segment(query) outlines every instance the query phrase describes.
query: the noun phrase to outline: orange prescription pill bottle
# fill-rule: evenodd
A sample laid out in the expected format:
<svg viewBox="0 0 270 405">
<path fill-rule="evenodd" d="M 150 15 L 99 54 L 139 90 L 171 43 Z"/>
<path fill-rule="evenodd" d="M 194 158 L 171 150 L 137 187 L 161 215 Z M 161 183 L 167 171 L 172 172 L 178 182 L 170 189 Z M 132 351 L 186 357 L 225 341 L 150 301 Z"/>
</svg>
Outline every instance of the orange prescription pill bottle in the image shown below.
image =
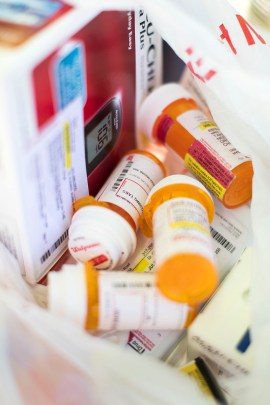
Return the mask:
<svg viewBox="0 0 270 405">
<path fill-rule="evenodd" d="M 157 286 L 166 297 L 176 301 L 191 304 L 197 304 L 206 299 L 212 294 L 218 284 L 218 276 L 213 257 L 212 241 L 210 233 L 209 224 L 212 220 L 214 215 L 214 204 L 210 194 L 199 181 L 184 175 L 172 175 L 161 180 L 151 191 L 146 202 L 143 215 L 140 221 L 140 225 L 144 235 L 153 236 L 154 251 L 156 268 Z"/>
<path fill-rule="evenodd" d="M 110 270 L 124 263 L 135 250 L 137 240 L 136 235 L 139 218 L 142 214 L 145 201 L 153 186 L 165 176 L 165 170 L 163 164 L 152 154 L 139 150 L 132 150 L 125 155 L 110 176 L 95 198 L 90 196 L 79 199 L 74 203 L 75 214 L 73 215 L 69 231 L 68 247 L 71 254 L 77 261 L 86 262 L 90 261 L 95 268 Z"/>
<path fill-rule="evenodd" d="M 222 133 L 215 123 L 210 121 L 199 108 L 192 96 L 179 84 L 169 83 L 156 89 L 143 101 L 139 115 L 139 128 L 145 135 L 170 147 L 183 159 L 189 168 L 211 192 L 215 194 L 225 207 L 232 208 L 239 206 L 247 202 L 252 197 L 252 182 L 253 172 L 252 163 L 249 157 L 245 156 L 236 149 Z"/>
<path fill-rule="evenodd" d="M 74 265 L 64 265 L 59 272 L 50 272 L 48 276 L 48 308 L 53 312 L 78 324 L 88 330 L 106 330 L 157 329 L 174 330 L 187 328 L 196 315 L 195 308 L 186 304 L 179 304 L 164 297 L 157 289 L 155 283 L 155 274 L 145 273 L 96 271 L 90 263 L 78 263 Z"/>
</svg>

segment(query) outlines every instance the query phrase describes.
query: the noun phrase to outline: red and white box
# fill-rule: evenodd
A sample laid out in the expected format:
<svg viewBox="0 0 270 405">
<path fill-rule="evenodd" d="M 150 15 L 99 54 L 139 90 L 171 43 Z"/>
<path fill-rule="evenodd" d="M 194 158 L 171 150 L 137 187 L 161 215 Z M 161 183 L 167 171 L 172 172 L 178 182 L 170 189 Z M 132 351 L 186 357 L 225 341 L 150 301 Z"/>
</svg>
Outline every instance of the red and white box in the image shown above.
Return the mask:
<svg viewBox="0 0 270 405">
<path fill-rule="evenodd" d="M 95 195 L 123 154 L 136 146 L 136 110 L 141 101 L 161 80 L 161 40 L 144 11 L 117 11 L 79 10 L 59 0 L 22 0 L 19 7 L 17 2 L 11 0 L 0 4 L 0 174 L 0 241 L 4 243 L 17 259 L 27 281 L 33 284 L 40 280 L 52 267 L 66 250 L 73 201 L 89 193 Z"/>
</svg>

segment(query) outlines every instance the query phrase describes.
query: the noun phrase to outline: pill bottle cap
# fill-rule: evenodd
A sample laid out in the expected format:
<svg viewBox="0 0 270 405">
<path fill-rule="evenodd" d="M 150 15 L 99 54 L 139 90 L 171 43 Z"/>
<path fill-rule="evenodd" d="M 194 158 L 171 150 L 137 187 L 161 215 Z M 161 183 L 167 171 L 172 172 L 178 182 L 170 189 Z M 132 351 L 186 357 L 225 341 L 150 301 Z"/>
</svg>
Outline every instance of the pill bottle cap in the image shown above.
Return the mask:
<svg viewBox="0 0 270 405">
<path fill-rule="evenodd" d="M 193 99 L 192 95 L 187 91 L 179 84 L 173 83 L 168 83 L 157 88 L 146 97 L 141 106 L 139 110 L 138 120 L 139 130 L 152 140 L 152 133 L 155 122 L 158 117 L 167 106 L 173 102 L 179 99 Z"/>
<path fill-rule="evenodd" d="M 127 259 L 135 250 L 137 241 L 135 232 L 130 225 L 122 216 L 108 208 L 96 205 L 85 206 L 78 210 L 73 216 L 71 225 L 69 229 L 69 236 L 68 247 L 71 254 L 77 261 L 84 262 L 91 261 L 94 267 L 99 269 L 110 270 L 124 263 Z"/>
<path fill-rule="evenodd" d="M 70 320 L 83 328 L 85 325 L 87 314 L 87 287 L 85 271 L 85 266 L 81 263 L 73 265 L 64 265 L 60 271 L 52 271 L 48 273 L 48 308 L 54 313 L 62 317 Z"/>
<path fill-rule="evenodd" d="M 164 202 L 172 198 L 177 198 L 181 197 L 192 198 L 199 195 L 199 199 L 207 211 L 209 222 L 212 222 L 214 214 L 214 203 L 211 195 L 201 182 L 191 177 L 186 175 L 175 174 L 166 177 L 161 180 L 153 187 L 148 196 L 145 204 L 143 214 L 139 221 L 139 225 L 144 234 L 150 238 L 152 235 L 152 219 L 155 209 Z M 191 186 L 188 191 L 186 186 Z"/>
<path fill-rule="evenodd" d="M 189 176 L 185 175 L 178 174 L 174 174 L 166 177 L 159 181 L 151 190 L 147 198 L 146 203 L 147 204 L 156 191 L 157 191 L 166 186 L 176 184 L 180 184 L 191 185 L 196 187 L 205 192 L 209 197 L 212 201 L 212 197 L 209 192 L 201 182 Z"/>
</svg>

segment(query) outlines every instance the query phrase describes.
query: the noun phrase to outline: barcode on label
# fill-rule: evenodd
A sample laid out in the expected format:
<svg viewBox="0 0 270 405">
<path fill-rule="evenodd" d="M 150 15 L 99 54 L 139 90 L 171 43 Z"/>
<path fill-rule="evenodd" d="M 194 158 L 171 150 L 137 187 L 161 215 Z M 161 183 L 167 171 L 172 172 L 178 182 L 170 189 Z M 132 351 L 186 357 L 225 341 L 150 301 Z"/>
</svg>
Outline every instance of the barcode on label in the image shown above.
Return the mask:
<svg viewBox="0 0 270 405">
<path fill-rule="evenodd" d="M 230 242 L 225 238 L 220 233 L 210 226 L 210 229 L 211 235 L 213 238 L 214 239 L 227 250 L 232 253 L 235 251 L 236 247 Z"/>
<path fill-rule="evenodd" d="M 66 230 L 54 243 L 42 256 L 40 259 L 41 264 L 45 262 L 51 255 L 63 242 L 67 237 L 68 235 L 68 230 Z"/>
<path fill-rule="evenodd" d="M 117 190 L 123 180 L 128 172 L 133 163 L 133 161 L 129 161 L 125 166 L 124 168 L 118 177 L 115 183 L 113 184 L 112 189 L 113 191 Z"/>
</svg>

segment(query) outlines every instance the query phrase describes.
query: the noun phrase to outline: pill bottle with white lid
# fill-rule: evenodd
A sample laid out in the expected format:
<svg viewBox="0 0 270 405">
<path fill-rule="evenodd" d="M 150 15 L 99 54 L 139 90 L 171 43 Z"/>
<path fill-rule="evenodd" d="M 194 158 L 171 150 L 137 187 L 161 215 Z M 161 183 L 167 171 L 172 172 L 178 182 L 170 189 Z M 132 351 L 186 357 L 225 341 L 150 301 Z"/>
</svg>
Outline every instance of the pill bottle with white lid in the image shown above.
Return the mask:
<svg viewBox="0 0 270 405">
<path fill-rule="evenodd" d="M 80 198 L 74 204 L 74 213 L 69 230 L 69 236 L 68 247 L 71 254 L 77 261 L 86 262 L 90 261 L 94 267 L 98 269 L 109 270 L 121 266 L 134 251 L 136 247 L 137 239 L 136 234 L 139 218 L 142 214 L 145 201 L 153 186 L 165 176 L 165 169 L 162 163 L 153 155 L 147 152 L 139 150 L 130 150 L 121 160 L 95 198 L 91 196 Z"/>
<path fill-rule="evenodd" d="M 48 276 L 48 308 L 54 313 L 75 323 L 86 330 L 123 330 L 138 329 L 151 330 L 158 329 L 175 330 L 187 328 L 197 314 L 197 308 L 186 304 L 177 303 L 168 299 L 161 294 L 156 287 L 155 274 L 114 271 L 96 271 L 90 263 L 78 263 L 74 265 L 64 265 L 59 272 L 50 272 Z"/>
<path fill-rule="evenodd" d="M 186 165 L 207 188 L 216 195 L 226 208 L 238 207 L 251 199 L 253 170 L 252 163 L 249 157 L 245 156 L 236 149 L 223 134 L 215 123 L 208 118 L 200 109 L 190 93 L 179 84 L 170 83 L 160 86 L 148 95 L 142 104 L 139 113 L 139 130 L 151 139 L 160 142 L 173 150 L 184 160 Z"/>
<path fill-rule="evenodd" d="M 164 295 L 170 299 L 180 302 L 191 304 L 198 304 L 208 298 L 214 291 L 218 283 L 218 275 L 214 260 L 214 255 L 209 225 L 214 217 L 214 204 L 210 194 L 202 184 L 197 180 L 184 175 L 171 175 L 160 181 L 151 191 L 146 202 L 143 215 L 140 220 L 140 226 L 144 234 L 150 237 L 153 236 L 154 251 L 156 267 L 157 286 Z"/>
</svg>

